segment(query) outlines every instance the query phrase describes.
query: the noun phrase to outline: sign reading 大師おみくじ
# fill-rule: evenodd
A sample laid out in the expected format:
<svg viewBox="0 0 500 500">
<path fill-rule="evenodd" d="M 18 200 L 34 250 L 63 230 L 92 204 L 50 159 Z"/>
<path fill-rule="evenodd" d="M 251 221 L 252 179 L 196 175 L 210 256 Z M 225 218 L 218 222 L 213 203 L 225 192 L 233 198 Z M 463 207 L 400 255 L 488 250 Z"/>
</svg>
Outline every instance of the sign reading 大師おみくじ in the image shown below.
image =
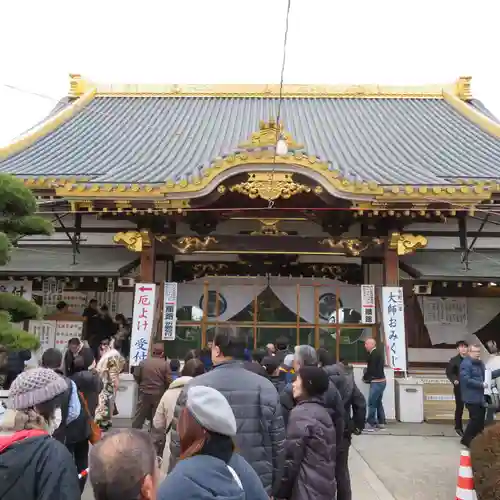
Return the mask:
<svg viewBox="0 0 500 500">
<path fill-rule="evenodd" d="M 382 287 L 382 313 L 385 336 L 387 357 L 387 363 L 396 371 L 407 372 L 406 341 L 405 335 L 404 306 L 403 289 L 400 287 Z"/>
<path fill-rule="evenodd" d="M 153 329 L 155 309 L 156 287 L 155 283 L 139 283 L 135 285 L 131 341 L 130 360 L 130 366 L 135 366 L 148 357 L 150 340 Z"/>
</svg>

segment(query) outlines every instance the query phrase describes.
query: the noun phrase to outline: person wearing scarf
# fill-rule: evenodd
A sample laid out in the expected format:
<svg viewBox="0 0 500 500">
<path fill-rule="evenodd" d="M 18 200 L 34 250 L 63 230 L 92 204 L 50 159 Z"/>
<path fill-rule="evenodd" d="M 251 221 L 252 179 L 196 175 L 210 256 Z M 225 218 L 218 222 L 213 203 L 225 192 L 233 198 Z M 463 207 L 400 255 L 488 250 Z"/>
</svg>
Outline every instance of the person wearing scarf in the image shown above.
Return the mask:
<svg viewBox="0 0 500 500">
<path fill-rule="evenodd" d="M 81 496 L 78 479 L 78 473 L 69 451 L 64 445 L 50 436 L 62 422 L 61 399 L 67 388 L 67 382 L 52 370 L 44 368 L 35 368 L 21 373 L 11 385 L 7 404 L 0 426 L 0 499 L 5 500 L 80 500 Z"/>
</svg>

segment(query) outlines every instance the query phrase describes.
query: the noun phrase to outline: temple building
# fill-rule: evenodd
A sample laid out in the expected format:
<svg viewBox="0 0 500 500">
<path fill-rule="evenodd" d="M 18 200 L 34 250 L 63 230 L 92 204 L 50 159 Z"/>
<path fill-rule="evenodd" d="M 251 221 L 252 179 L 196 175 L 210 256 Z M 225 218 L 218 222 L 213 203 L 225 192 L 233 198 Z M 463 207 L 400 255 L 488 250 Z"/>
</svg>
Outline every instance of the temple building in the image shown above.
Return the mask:
<svg viewBox="0 0 500 500">
<path fill-rule="evenodd" d="M 9 264 L 0 268 L 0 280 L 31 281 L 34 296 L 43 302 L 48 314 L 55 297 L 72 297 L 74 309 L 82 308 L 90 295 L 112 304 L 112 310 L 131 317 L 133 281 L 179 282 L 176 339 L 166 348 L 170 356 L 183 356 L 188 349 L 205 345 L 217 324 L 228 323 L 246 330 L 255 348 L 285 336 L 290 344 L 303 343 L 327 347 L 339 358 L 354 362 L 364 360 L 363 339 L 371 335 L 383 340 L 378 297 L 373 321 L 362 323 L 360 284 L 404 286 L 409 367 L 428 366 L 439 368 L 452 354 L 450 347 L 459 340 L 500 338 L 500 264 L 498 203 L 500 199 L 500 124 L 471 93 L 469 76 L 450 84 L 413 87 L 390 87 L 375 85 L 285 85 L 281 93 L 278 85 L 101 85 L 71 74 L 70 92 L 45 120 L 0 152 L 0 170 L 22 178 L 38 197 L 41 212 L 55 223 L 53 237 L 24 237 Z"/>
</svg>

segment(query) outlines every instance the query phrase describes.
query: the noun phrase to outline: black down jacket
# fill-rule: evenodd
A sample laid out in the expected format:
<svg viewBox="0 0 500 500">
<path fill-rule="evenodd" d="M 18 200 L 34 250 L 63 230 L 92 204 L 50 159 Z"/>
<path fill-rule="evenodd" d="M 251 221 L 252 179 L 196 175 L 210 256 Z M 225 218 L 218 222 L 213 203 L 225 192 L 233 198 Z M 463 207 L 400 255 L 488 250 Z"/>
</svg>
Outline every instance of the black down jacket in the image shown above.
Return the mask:
<svg viewBox="0 0 500 500">
<path fill-rule="evenodd" d="M 345 411 L 341 395 L 335 384 L 330 379 L 329 387 L 325 394 L 321 397 L 322 403 L 328 412 L 335 428 L 336 436 L 336 440 L 339 444 L 344 435 L 345 423 Z M 280 395 L 280 400 L 282 407 L 283 416 L 285 423 L 288 429 L 289 414 L 295 405 L 295 403 L 293 396 L 293 390 L 292 383 L 288 383 Z"/>
<path fill-rule="evenodd" d="M 366 410 L 366 401 L 363 395 L 357 386 L 355 382 L 353 374 L 348 372 L 341 363 L 333 365 L 325 366 L 324 369 L 328 375 L 329 379 L 335 386 L 339 392 L 344 406 L 344 419 L 345 423 L 344 430 L 344 437 L 350 440 L 352 432 L 359 433 L 365 428 Z"/>
<path fill-rule="evenodd" d="M 241 361 L 228 361 L 215 367 L 212 371 L 196 377 L 188 383 L 177 400 L 172 428 L 170 449 L 171 453 L 170 468 L 171 470 L 180 456 L 179 438 L 176 427 L 179 415 L 186 402 L 187 391 L 193 386 L 208 386 L 221 392 L 227 399 L 234 413 L 237 424 L 237 434 L 235 439 L 238 451 L 253 468 L 260 478 L 267 493 L 271 495 L 280 484 L 282 471 L 285 431 L 278 394 L 272 383 L 266 378 L 246 370 Z"/>
<path fill-rule="evenodd" d="M 309 399 L 298 403 L 291 411 L 287 431 L 287 437 L 285 445 L 285 466 L 281 486 L 278 491 L 277 498 L 296 500 L 330 500 L 336 498 L 335 460 L 336 456 L 336 432 L 331 418 L 320 399 Z"/>
</svg>

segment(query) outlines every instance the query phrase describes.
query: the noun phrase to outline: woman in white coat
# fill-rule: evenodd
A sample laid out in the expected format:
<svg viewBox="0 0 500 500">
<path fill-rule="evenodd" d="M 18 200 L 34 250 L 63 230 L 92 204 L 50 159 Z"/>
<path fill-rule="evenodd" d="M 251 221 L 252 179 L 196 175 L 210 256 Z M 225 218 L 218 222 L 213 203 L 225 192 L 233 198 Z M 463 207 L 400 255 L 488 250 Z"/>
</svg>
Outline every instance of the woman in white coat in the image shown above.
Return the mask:
<svg viewBox="0 0 500 500">
<path fill-rule="evenodd" d="M 192 378 L 205 373 L 205 368 L 203 362 L 198 359 L 191 359 L 185 363 L 181 372 L 181 376 L 172 382 L 167 390 L 161 399 L 154 417 L 153 422 L 152 434 L 158 456 L 163 456 L 162 470 L 166 473 L 168 471 L 170 458 L 170 432 L 172 425 L 175 407 L 178 398 L 181 392 Z"/>
</svg>

